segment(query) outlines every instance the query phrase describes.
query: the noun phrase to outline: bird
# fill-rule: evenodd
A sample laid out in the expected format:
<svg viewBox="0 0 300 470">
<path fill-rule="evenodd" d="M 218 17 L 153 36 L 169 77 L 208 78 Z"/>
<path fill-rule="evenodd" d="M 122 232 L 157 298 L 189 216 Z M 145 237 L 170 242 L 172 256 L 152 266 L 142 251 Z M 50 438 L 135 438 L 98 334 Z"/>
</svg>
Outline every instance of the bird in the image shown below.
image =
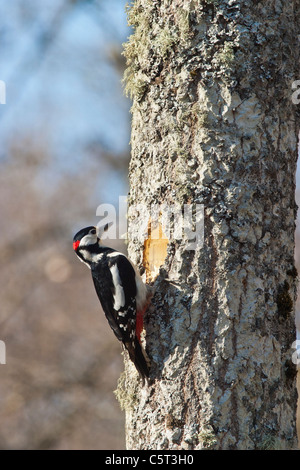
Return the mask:
<svg viewBox="0 0 300 470">
<path fill-rule="evenodd" d="M 137 268 L 126 255 L 102 244 L 101 237 L 108 229 L 109 223 L 102 228 L 91 226 L 85 227 L 76 233 L 73 239 L 73 248 L 78 258 L 90 268 L 95 289 L 106 318 L 114 334 L 128 352 L 131 360 L 134 364 L 141 378 L 144 386 L 146 379 L 148 383 L 149 374 L 148 357 L 141 343 L 141 333 L 143 329 L 143 317 L 149 303 L 149 292 L 140 275 Z"/>
</svg>

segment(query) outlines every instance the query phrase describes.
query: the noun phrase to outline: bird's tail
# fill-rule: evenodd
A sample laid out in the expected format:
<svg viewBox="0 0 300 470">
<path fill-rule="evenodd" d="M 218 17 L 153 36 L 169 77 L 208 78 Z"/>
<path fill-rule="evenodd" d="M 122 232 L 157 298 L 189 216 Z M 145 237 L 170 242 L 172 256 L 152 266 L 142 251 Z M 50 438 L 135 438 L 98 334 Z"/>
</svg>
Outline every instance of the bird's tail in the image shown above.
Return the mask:
<svg viewBox="0 0 300 470">
<path fill-rule="evenodd" d="M 131 342 L 125 343 L 125 346 L 129 354 L 131 360 L 134 364 L 142 379 L 144 386 L 145 380 L 145 378 L 148 382 L 149 374 L 149 369 L 145 356 L 147 355 L 146 354 L 143 350 L 137 338 L 135 336 L 134 346 Z"/>
</svg>

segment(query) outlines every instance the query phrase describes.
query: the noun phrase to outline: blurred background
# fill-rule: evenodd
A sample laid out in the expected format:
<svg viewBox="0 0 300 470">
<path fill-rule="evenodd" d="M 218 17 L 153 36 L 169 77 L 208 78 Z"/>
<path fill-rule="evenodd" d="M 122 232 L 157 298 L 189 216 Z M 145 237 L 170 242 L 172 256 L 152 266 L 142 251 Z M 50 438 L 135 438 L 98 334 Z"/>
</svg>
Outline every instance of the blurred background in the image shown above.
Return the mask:
<svg viewBox="0 0 300 470">
<path fill-rule="evenodd" d="M 0 3 L 0 79 L 6 83 L 6 104 L 0 104 L 0 212 L 1 216 L 0 261 L 0 339 L 6 343 L 7 364 L 0 367 L 0 449 L 121 449 L 125 447 L 124 430 L 124 416 L 113 393 L 123 366 L 121 349 L 101 312 L 88 269 L 76 259 L 72 249 L 72 236 L 84 226 L 99 223 L 95 209 L 102 203 L 118 204 L 119 195 L 126 195 L 128 190 L 127 174 L 128 170 L 130 130 L 130 104 L 123 94 L 121 82 L 124 67 L 122 44 L 130 33 L 126 20 L 125 0 L 14 0 Z M 125 246 L 116 241 L 116 249 L 126 250 Z M 300 257 L 297 249 L 298 270 Z"/>
<path fill-rule="evenodd" d="M 130 102 L 124 97 L 121 82 L 124 67 L 122 44 L 130 33 L 126 19 L 124 0 L 27 0 L 0 2 L 0 79 L 6 83 L 6 104 L 0 104 L 0 212 L 1 216 L 0 261 L 0 339 L 6 343 L 7 365 L 0 365 L 0 449 L 124 449 L 124 416 L 113 393 L 123 366 L 120 344 L 113 335 L 100 309 L 89 271 L 73 254 L 72 236 L 84 226 L 99 223 L 95 208 L 102 203 L 118 204 L 119 195 L 126 195 L 130 132 Z"/>
</svg>

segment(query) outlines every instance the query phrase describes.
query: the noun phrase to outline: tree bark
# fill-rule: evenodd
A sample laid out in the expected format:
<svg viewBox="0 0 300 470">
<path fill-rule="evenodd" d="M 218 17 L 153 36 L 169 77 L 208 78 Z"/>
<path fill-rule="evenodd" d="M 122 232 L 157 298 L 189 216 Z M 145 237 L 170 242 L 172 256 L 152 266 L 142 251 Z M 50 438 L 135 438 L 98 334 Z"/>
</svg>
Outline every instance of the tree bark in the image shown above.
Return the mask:
<svg viewBox="0 0 300 470">
<path fill-rule="evenodd" d="M 128 17 L 135 30 L 125 45 L 127 68 L 125 76 L 127 93 L 132 97 L 132 123 L 129 208 L 129 256 L 138 266 L 144 264 L 149 281 L 155 277 L 152 302 L 145 319 L 145 344 L 151 363 L 151 383 L 143 388 L 134 370 L 126 360 L 126 374 L 119 391 L 126 411 L 126 436 L 128 449 L 287 449 L 296 447 L 296 371 L 293 363 L 291 345 L 295 339 L 294 318 L 297 273 L 294 266 L 295 194 L 295 179 L 299 125 L 299 108 L 292 101 L 292 84 L 299 72 L 299 34 L 300 0 L 270 0 L 249 2 L 245 0 L 177 0 L 172 1 L 136 0 L 129 10 Z M 165 258 L 154 274 L 148 263 L 142 229 L 149 226 L 151 206 L 162 204 L 204 204 L 204 242 L 191 251 L 186 237 L 169 237 Z"/>
</svg>

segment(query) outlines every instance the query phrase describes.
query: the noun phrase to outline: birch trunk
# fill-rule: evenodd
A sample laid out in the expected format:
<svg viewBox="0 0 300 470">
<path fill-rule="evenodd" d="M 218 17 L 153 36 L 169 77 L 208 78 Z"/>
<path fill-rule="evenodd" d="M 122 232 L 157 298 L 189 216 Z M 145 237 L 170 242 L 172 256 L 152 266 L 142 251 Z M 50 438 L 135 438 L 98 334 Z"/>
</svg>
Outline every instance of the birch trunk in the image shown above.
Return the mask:
<svg viewBox="0 0 300 470">
<path fill-rule="evenodd" d="M 299 36 L 300 0 L 270 0 L 250 2 L 243 0 L 179 0 L 173 1 L 135 0 L 128 13 L 129 21 L 135 31 L 124 46 L 127 60 L 126 89 L 133 99 L 129 207 L 129 255 L 136 264 L 145 266 L 148 279 L 154 281 L 155 292 L 145 320 L 145 341 L 151 364 L 151 384 L 143 388 L 134 370 L 126 360 L 126 374 L 119 392 L 126 410 L 127 449 L 247 449 L 292 448 L 296 446 L 296 388 L 291 346 L 295 339 L 294 312 L 297 273 L 294 266 L 295 186 L 299 108 L 292 101 L 292 83 L 299 73 Z M 149 222 L 150 207 L 161 204 L 204 204 L 204 244 L 191 251 L 185 236 L 152 242 L 150 233 L 145 243 L 141 233 Z"/>
</svg>

